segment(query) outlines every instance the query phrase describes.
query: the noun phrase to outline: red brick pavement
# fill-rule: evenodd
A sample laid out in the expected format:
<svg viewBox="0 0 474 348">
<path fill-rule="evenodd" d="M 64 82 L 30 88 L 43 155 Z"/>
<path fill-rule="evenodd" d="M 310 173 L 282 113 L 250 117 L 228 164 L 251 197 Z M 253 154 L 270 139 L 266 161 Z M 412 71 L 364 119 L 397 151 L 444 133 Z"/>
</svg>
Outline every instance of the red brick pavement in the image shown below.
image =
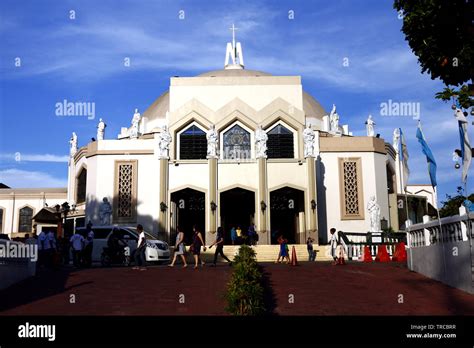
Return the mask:
<svg viewBox="0 0 474 348">
<path fill-rule="evenodd" d="M 197 270 L 176 268 L 171 269 L 165 266 L 149 267 L 148 271 L 136 271 L 129 268 L 96 268 L 78 271 L 62 270 L 55 272 L 44 272 L 39 275 L 0 292 L 0 315 L 225 315 L 223 294 L 232 269 L 227 266 L 222 264 L 216 268 L 205 267 Z M 351 263 L 345 266 L 332 266 L 327 263 L 303 263 L 299 266 L 264 264 L 264 270 L 273 292 L 274 314 L 283 315 L 474 315 L 474 296 L 411 272 L 397 264 L 373 264 Z M 69 303 L 71 293 L 76 296 L 76 304 Z M 180 293 L 185 295 L 185 304 L 179 303 Z M 294 304 L 288 301 L 290 293 L 294 296 Z M 399 295 L 403 295 L 404 303 L 398 303 Z"/>
</svg>

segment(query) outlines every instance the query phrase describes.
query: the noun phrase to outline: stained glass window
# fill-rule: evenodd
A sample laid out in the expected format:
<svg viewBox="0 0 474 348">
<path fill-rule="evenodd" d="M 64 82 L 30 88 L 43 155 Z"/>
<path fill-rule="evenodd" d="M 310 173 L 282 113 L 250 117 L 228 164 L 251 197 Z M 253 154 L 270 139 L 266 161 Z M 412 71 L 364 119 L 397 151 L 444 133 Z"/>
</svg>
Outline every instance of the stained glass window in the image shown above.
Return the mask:
<svg viewBox="0 0 474 348">
<path fill-rule="evenodd" d="M 223 143 L 224 159 L 245 159 L 251 157 L 251 140 L 250 133 L 238 125 L 235 125 L 223 134 Z"/>
</svg>

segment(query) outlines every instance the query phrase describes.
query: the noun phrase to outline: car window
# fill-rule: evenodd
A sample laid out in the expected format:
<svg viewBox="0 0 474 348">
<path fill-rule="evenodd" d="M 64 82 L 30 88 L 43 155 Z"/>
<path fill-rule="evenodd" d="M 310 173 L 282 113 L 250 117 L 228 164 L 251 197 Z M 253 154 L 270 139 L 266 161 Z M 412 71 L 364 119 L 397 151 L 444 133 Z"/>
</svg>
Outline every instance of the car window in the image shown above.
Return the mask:
<svg viewBox="0 0 474 348">
<path fill-rule="evenodd" d="M 119 234 L 121 239 L 128 238 L 130 240 L 138 241 L 135 235 L 126 230 L 122 229 L 121 228 Z M 128 237 L 125 237 L 126 236 Z"/>
<path fill-rule="evenodd" d="M 109 228 L 93 228 L 94 235 L 94 239 L 106 239 L 111 231 L 111 229 Z"/>
</svg>

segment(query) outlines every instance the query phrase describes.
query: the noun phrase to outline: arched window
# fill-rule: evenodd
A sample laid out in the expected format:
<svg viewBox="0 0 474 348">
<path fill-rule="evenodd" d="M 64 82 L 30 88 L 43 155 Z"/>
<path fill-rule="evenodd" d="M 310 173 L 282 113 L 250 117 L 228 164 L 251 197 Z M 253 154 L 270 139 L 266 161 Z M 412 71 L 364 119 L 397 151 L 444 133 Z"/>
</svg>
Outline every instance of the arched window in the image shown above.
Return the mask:
<svg viewBox="0 0 474 348">
<path fill-rule="evenodd" d="M 33 209 L 27 206 L 25 206 L 19 210 L 19 227 L 18 232 L 30 232 L 32 231 L 32 227 Z"/>
<path fill-rule="evenodd" d="M 180 142 L 179 157 L 181 159 L 206 159 L 207 153 L 207 142 L 206 133 L 200 128 L 193 124 L 179 135 Z"/>
<path fill-rule="evenodd" d="M 3 225 L 4 213 L 4 209 L 2 208 L 0 208 L 0 233 L 3 233 Z"/>
<path fill-rule="evenodd" d="M 280 123 L 268 132 L 267 153 L 268 158 L 294 158 L 294 137 L 292 132 L 281 124 Z"/>
<path fill-rule="evenodd" d="M 86 200 L 86 195 L 87 175 L 87 169 L 83 168 L 77 178 L 76 195 L 76 202 L 77 204 L 84 203 Z"/>
<path fill-rule="evenodd" d="M 243 159 L 251 157 L 251 138 L 250 133 L 237 124 L 224 133 L 223 138 L 223 159 Z"/>
</svg>

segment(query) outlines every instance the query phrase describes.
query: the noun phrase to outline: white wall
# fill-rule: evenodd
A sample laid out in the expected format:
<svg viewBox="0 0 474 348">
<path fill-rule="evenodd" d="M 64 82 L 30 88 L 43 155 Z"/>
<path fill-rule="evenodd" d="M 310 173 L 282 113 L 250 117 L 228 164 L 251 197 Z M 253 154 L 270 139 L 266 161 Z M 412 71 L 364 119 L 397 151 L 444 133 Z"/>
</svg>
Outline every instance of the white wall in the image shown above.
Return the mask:
<svg viewBox="0 0 474 348">
<path fill-rule="evenodd" d="M 335 153 L 325 152 L 320 154 L 324 172 L 324 178 L 317 177 L 318 189 L 325 193 L 327 235 L 329 235 L 329 230 L 332 226 L 338 230 L 349 232 L 367 232 L 370 228 L 370 222 L 366 206 L 373 194 L 376 198 L 381 210 L 381 218 L 385 217 L 388 221 L 389 215 L 387 186 L 386 181 L 386 156 L 381 154 L 370 152 L 345 152 Z M 341 220 L 341 214 L 339 172 L 339 164 L 338 159 L 346 157 L 361 158 L 362 168 L 363 201 L 364 216 L 364 220 Z M 321 230 L 320 235 L 326 232 Z"/>
</svg>

